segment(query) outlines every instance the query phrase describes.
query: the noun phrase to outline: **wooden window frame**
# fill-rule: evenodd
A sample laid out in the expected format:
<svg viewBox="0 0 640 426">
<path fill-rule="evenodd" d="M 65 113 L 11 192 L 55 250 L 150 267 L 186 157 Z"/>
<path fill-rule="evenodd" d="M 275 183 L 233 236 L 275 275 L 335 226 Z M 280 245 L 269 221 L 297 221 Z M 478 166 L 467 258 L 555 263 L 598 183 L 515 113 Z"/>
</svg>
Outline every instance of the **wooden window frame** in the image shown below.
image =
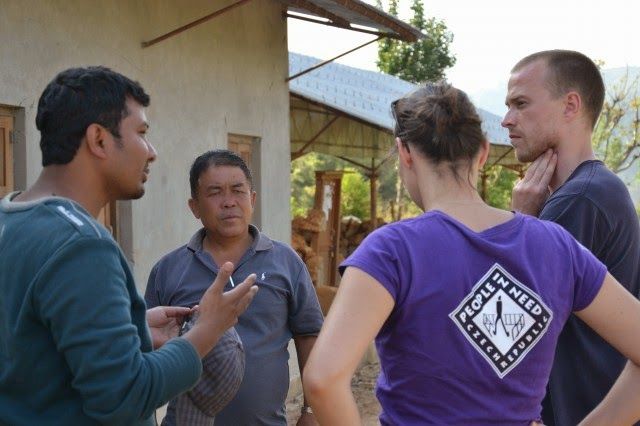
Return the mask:
<svg viewBox="0 0 640 426">
<path fill-rule="evenodd" d="M 0 164 L 0 198 L 15 190 L 14 163 L 14 158 L 13 149 L 14 139 L 15 119 L 13 115 L 10 111 L 0 108 L 0 129 L 2 141 L 2 146 L 0 148 L 2 151 L 2 164 Z"/>
</svg>

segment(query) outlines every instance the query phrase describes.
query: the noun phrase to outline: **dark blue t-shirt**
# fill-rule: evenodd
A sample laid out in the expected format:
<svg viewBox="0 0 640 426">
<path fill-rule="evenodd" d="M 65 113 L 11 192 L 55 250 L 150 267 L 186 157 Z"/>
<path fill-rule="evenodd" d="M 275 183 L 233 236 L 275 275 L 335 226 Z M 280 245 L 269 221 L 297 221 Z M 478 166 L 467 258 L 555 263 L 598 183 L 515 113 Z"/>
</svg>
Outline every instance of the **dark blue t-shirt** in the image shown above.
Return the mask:
<svg viewBox="0 0 640 426">
<path fill-rule="evenodd" d="M 593 160 L 582 163 L 569 178 L 545 203 L 539 218 L 556 222 L 568 231 L 603 263 L 615 278 L 637 298 L 640 294 L 640 233 L 638 217 L 628 191 L 623 182 L 600 161 Z M 623 369 L 626 359 L 577 317 L 571 315 L 560 336 L 548 389 L 548 394 L 543 403 L 543 421 L 548 425 L 572 426 L 579 423 L 605 396 Z"/>
</svg>

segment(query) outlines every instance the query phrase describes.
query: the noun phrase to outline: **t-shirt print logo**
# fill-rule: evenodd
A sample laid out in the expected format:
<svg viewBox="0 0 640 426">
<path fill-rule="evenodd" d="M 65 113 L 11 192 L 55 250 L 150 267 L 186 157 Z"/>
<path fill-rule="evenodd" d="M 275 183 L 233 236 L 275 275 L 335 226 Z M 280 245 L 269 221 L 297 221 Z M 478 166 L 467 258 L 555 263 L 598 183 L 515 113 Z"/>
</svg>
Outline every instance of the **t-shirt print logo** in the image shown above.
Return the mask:
<svg viewBox="0 0 640 426">
<path fill-rule="evenodd" d="M 551 310 L 547 307 L 537 294 L 514 278 L 499 265 L 495 263 L 477 283 L 469 294 L 449 316 L 472 345 L 488 362 L 501 379 L 518 365 L 546 332 L 553 317 Z"/>
</svg>

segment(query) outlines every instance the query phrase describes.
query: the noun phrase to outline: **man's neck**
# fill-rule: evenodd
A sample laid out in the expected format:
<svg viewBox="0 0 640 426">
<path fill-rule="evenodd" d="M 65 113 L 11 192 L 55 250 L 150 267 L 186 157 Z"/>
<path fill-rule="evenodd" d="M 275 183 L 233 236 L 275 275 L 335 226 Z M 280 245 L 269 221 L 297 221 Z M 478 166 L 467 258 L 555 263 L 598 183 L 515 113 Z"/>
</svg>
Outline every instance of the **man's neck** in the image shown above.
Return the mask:
<svg viewBox="0 0 640 426">
<path fill-rule="evenodd" d="M 71 199 L 79 204 L 93 216 L 97 217 L 100 211 L 109 201 L 105 194 L 91 179 L 87 174 L 79 173 L 75 170 L 67 166 L 54 165 L 45 167 L 34 184 L 29 188 L 16 197 L 15 201 L 34 201 L 48 197 L 57 196 Z"/>
<path fill-rule="evenodd" d="M 590 133 L 588 138 L 578 143 L 568 143 L 558 147 L 557 153 L 558 159 L 555 171 L 550 183 L 551 190 L 555 192 L 560 186 L 564 184 L 571 175 L 582 163 L 596 158 L 590 142 Z"/>
<path fill-rule="evenodd" d="M 211 255 L 218 266 L 222 265 L 228 261 L 237 266 L 242 257 L 253 243 L 253 237 L 249 231 L 242 235 L 235 237 L 224 237 L 207 230 L 203 241 L 203 249 Z"/>
</svg>

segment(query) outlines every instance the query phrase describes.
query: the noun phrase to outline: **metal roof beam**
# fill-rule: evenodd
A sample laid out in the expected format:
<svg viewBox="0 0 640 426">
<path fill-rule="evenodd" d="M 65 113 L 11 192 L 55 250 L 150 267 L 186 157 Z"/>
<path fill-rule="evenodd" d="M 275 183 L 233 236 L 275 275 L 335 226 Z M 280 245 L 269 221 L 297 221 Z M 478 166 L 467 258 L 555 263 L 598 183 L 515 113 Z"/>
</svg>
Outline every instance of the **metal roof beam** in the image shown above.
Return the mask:
<svg viewBox="0 0 640 426">
<path fill-rule="evenodd" d="M 509 154 L 513 151 L 513 147 L 511 147 L 502 155 L 490 165 L 487 167 L 486 165 L 485 168 L 487 168 L 487 169 L 499 164 L 501 160 L 502 160 Z"/>
<path fill-rule="evenodd" d="M 360 15 L 368 18 L 379 24 L 384 26 L 394 31 L 401 36 L 403 40 L 410 42 L 414 42 L 424 37 L 423 33 L 407 24 L 402 25 L 397 22 L 397 18 L 387 14 L 370 5 L 360 2 L 356 2 L 352 0 L 332 0 L 336 3 Z"/>
<path fill-rule="evenodd" d="M 335 156 L 338 158 L 344 161 L 357 166 L 365 170 L 370 173 L 371 172 L 375 169 L 373 169 L 354 160 L 350 159 L 346 157 L 340 156 Z"/>
<path fill-rule="evenodd" d="M 337 26 L 343 28 L 350 28 L 350 22 L 343 18 L 328 11 L 313 3 L 306 0 L 289 0 L 289 3 L 306 10 L 310 12 L 315 15 L 321 16 L 330 20 Z M 295 16 L 287 15 L 289 17 L 293 17 Z"/>
<path fill-rule="evenodd" d="M 285 82 L 288 82 L 296 78 L 308 73 L 325 65 L 332 62 L 337 59 L 364 47 L 372 43 L 379 41 L 382 37 L 381 35 L 375 39 L 369 41 L 354 48 L 339 55 L 335 57 L 321 62 L 311 67 L 285 79 Z"/>
<path fill-rule="evenodd" d="M 341 116 L 337 115 L 333 118 L 318 131 L 306 144 L 293 154 L 291 159 L 294 160 L 304 155 L 305 154 L 304 150 L 314 143 L 333 123 Z"/>
<path fill-rule="evenodd" d="M 203 23 L 208 21 L 233 9 L 247 3 L 251 0 L 239 0 L 234 3 L 228 6 L 218 10 L 212 13 L 176 29 L 165 34 L 148 41 L 142 41 L 142 47 L 144 48 L 149 47 L 155 44 L 165 40 Z"/>
<path fill-rule="evenodd" d="M 314 23 L 328 26 L 335 27 L 352 31 L 374 35 L 382 37 L 403 40 L 402 36 L 392 33 L 388 33 L 370 30 L 367 30 L 363 28 L 352 27 L 350 26 L 345 27 L 341 25 L 337 25 L 331 22 L 327 22 L 303 16 L 293 15 L 289 13 L 285 13 L 284 16 L 288 18 L 296 19 L 310 22 Z"/>
</svg>

